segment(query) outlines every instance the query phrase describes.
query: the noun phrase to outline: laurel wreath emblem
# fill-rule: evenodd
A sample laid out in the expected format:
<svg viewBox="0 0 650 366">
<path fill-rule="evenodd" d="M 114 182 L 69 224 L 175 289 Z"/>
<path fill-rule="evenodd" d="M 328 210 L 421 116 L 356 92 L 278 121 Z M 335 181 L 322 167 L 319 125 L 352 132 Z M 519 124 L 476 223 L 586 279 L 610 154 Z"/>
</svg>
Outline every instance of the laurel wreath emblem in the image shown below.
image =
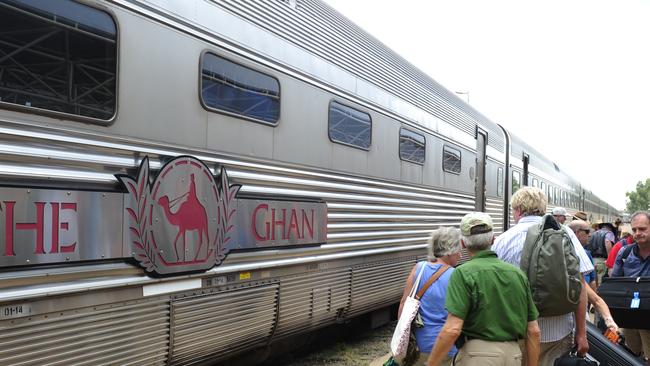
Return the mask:
<svg viewBox="0 0 650 366">
<path fill-rule="evenodd" d="M 124 175 L 118 175 L 117 177 L 127 191 L 127 198 L 125 206 L 128 217 L 129 238 L 133 256 L 147 272 L 169 273 L 175 271 L 166 268 L 160 252 L 156 247 L 153 240 L 153 226 L 151 220 L 153 210 L 149 172 L 149 160 L 146 156 L 141 163 L 137 175 L 137 179 Z M 227 245 L 232 239 L 231 233 L 234 229 L 234 220 L 236 212 L 236 195 L 242 185 L 230 185 L 226 170 L 222 167 L 220 171 L 220 182 L 215 189 L 217 197 L 217 225 L 216 236 L 211 249 L 208 252 L 208 258 L 212 257 L 213 259 L 209 266 L 220 264 L 227 254 Z"/>
</svg>

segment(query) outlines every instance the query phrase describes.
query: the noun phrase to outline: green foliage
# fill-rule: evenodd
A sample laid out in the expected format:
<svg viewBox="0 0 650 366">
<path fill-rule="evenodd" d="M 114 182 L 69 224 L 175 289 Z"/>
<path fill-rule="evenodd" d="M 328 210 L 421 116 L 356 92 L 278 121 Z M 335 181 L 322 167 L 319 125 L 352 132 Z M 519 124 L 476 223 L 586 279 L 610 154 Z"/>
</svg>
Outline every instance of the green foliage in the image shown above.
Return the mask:
<svg viewBox="0 0 650 366">
<path fill-rule="evenodd" d="M 650 177 L 645 182 L 639 181 L 636 186 L 636 191 L 630 192 L 625 192 L 628 199 L 626 211 L 630 213 L 641 210 L 648 210 L 650 207 Z"/>
</svg>

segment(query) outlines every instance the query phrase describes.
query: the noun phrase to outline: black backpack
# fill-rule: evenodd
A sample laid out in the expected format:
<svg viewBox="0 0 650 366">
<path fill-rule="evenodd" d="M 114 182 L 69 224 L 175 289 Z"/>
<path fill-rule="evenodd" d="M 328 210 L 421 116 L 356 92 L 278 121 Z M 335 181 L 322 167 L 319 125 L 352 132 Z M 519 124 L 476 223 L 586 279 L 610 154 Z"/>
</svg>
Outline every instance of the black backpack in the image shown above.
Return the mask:
<svg viewBox="0 0 650 366">
<path fill-rule="evenodd" d="M 591 235 L 588 242 L 588 248 L 591 252 L 592 256 L 595 257 L 607 258 L 607 253 L 605 243 L 606 232 L 599 230 Z"/>
</svg>

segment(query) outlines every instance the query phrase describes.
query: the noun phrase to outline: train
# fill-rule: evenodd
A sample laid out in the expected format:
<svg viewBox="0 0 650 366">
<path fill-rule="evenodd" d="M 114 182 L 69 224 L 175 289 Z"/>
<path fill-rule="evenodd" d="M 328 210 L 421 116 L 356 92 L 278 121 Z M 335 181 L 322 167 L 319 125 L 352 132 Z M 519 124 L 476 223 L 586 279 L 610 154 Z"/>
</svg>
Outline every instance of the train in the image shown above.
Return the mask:
<svg viewBox="0 0 650 366">
<path fill-rule="evenodd" d="M 465 213 L 477 210 L 491 214 L 498 234 L 513 224 L 508 200 L 521 185 L 539 186 L 549 197 L 548 210 L 560 205 L 572 213 L 584 209 L 592 219 L 612 220 L 618 212 L 532 147 L 478 111 L 320 0 L 1 0 L 0 9 L 0 365 L 184 365 L 216 363 L 342 321 L 377 312 L 399 301 L 404 281 L 414 263 L 426 256 L 426 238 L 438 226 L 457 226 Z"/>
</svg>

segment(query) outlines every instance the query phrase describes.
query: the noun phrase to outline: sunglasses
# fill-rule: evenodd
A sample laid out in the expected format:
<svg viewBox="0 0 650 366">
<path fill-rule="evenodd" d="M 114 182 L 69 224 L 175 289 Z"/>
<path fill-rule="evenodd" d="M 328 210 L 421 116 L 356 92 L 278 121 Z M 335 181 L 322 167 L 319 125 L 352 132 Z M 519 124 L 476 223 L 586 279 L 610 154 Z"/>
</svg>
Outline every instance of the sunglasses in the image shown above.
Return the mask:
<svg viewBox="0 0 650 366">
<path fill-rule="evenodd" d="M 577 230 L 582 231 L 586 233 L 587 234 L 591 233 L 590 232 L 590 229 L 579 229 Z"/>
</svg>

